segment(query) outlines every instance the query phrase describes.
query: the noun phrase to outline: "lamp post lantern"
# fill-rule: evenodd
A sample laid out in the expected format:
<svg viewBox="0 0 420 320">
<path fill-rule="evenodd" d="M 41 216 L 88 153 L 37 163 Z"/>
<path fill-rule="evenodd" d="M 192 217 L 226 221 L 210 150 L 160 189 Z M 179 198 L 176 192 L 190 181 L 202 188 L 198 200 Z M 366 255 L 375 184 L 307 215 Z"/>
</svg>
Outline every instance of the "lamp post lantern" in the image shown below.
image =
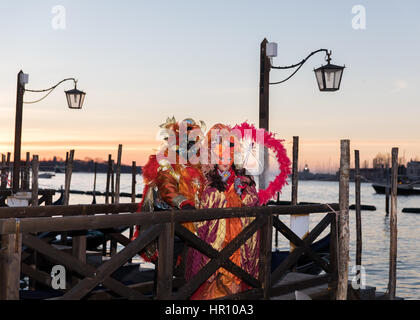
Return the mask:
<svg viewBox="0 0 420 320">
<path fill-rule="evenodd" d="M 75 88 L 71 90 L 65 91 L 66 96 L 68 104 L 68 107 L 71 109 L 81 109 L 84 101 L 85 95 L 86 95 L 85 92 L 78 90 L 75 83 Z"/>
<path fill-rule="evenodd" d="M 28 82 L 28 75 L 20 71 L 17 78 L 17 93 L 16 104 L 15 127 L 14 153 L 12 183 L 12 191 L 15 192 L 19 191 L 20 186 L 19 182 L 21 151 L 22 122 L 23 110 L 23 103 L 35 103 L 40 101 L 47 97 L 54 89 L 62 83 L 69 80 L 74 80 L 75 88 L 65 92 L 67 100 L 68 106 L 71 109 L 81 109 L 84 101 L 85 93 L 76 89 L 77 80 L 73 78 L 67 78 L 59 82 L 51 88 L 40 90 L 35 90 L 25 89 L 25 86 Z M 46 93 L 41 99 L 29 102 L 24 102 L 23 99 L 25 91 L 39 93 L 43 92 Z"/>
<path fill-rule="evenodd" d="M 343 71 L 346 66 L 340 66 L 334 65 L 330 63 L 331 59 L 331 51 L 327 55 L 327 60 L 328 64 L 320 67 L 314 70 L 316 77 L 318 85 L 320 91 L 336 91 L 340 89 L 340 87 Z"/>
</svg>

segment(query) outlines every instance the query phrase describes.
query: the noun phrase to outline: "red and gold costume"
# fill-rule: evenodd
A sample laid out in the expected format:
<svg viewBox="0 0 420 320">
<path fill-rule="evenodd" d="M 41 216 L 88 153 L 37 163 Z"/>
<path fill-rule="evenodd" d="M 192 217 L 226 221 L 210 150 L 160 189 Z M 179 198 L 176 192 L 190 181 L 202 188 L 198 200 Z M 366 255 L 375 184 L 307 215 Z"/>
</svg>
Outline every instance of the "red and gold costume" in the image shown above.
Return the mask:
<svg viewBox="0 0 420 320">
<path fill-rule="evenodd" d="M 146 211 L 163 210 L 171 208 L 198 208 L 200 205 L 200 199 L 204 184 L 204 178 L 202 173 L 200 164 L 191 164 L 188 160 L 184 161 L 180 161 L 182 154 L 177 151 L 176 156 L 176 163 L 171 163 L 166 159 L 162 159 L 158 161 L 158 157 L 155 155 L 150 156 L 148 162 L 143 169 L 143 176 L 145 185 L 143 199 L 139 207 L 139 211 Z M 168 145 L 166 150 L 163 151 L 165 156 L 168 156 L 168 148 L 175 148 L 179 151 L 179 133 L 180 125 L 173 119 L 168 118 L 167 122 L 160 127 L 166 130 L 170 131 L 176 135 L 176 145 Z M 141 256 L 147 260 L 154 260 L 156 257 L 156 244 L 149 246 Z M 191 119 L 186 119 L 188 131 L 202 128 Z M 194 225 L 191 221 L 182 224 L 192 232 L 196 233 Z M 140 229 L 136 228 L 135 238 L 139 235 Z"/>
<path fill-rule="evenodd" d="M 257 206 L 259 202 L 255 185 L 251 177 L 245 175 L 244 171 L 236 169 L 234 165 L 229 164 L 227 170 L 221 171 L 218 165 L 213 165 L 207 168 L 206 176 L 206 183 L 201 198 L 200 208 L 221 208 L 251 206 Z M 230 242 L 248 225 L 256 218 L 250 217 L 212 220 L 200 222 L 196 222 L 195 226 L 198 236 L 217 250 L 220 251 Z M 223 268 L 219 268 L 193 295 L 190 299 L 213 299 L 241 292 L 249 288 L 244 282 Z M 259 247 L 259 234 L 255 233 L 229 259 L 255 277 L 258 277 Z M 189 269 L 186 273 L 187 279 L 192 277 L 203 267 L 207 264 L 209 258 L 195 250 L 191 250 L 186 263 Z M 218 124 L 211 129 L 224 129 L 229 132 L 231 128 Z M 217 151 L 221 157 L 221 148 L 217 147 Z M 231 150 L 231 159 L 233 159 L 233 154 Z"/>
</svg>

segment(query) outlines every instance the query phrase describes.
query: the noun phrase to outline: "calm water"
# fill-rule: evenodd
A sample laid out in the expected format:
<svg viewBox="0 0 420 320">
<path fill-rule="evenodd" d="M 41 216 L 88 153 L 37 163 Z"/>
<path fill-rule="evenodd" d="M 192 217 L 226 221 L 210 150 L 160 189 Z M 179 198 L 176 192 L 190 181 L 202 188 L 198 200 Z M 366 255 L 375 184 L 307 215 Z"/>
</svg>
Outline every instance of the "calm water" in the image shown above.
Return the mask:
<svg viewBox="0 0 420 320">
<path fill-rule="evenodd" d="M 380 291 L 386 291 L 388 280 L 389 240 L 389 219 L 385 215 L 385 202 L 384 195 L 376 195 L 370 184 L 362 184 L 362 204 L 376 205 L 378 211 L 362 211 L 363 246 L 362 263 L 366 271 L 366 281 L 368 285 L 374 286 Z M 398 250 L 397 273 L 397 295 L 407 299 L 420 299 L 420 249 L 416 246 L 420 245 L 420 214 L 410 214 L 400 212 L 405 207 L 420 207 L 420 196 L 398 196 Z M 338 201 L 338 182 L 299 181 L 299 201 L 329 203 Z M 73 173 L 70 188 L 79 190 L 92 191 L 93 187 L 93 174 L 87 173 Z M 50 179 L 39 179 L 40 187 L 59 189 L 64 183 L 64 174 L 58 174 Z M 351 268 L 355 260 L 355 211 L 350 211 L 350 221 L 351 237 L 350 241 L 351 257 Z M 70 194 L 70 204 L 89 204 L 92 200 L 92 196 Z M 131 192 L 131 174 L 121 174 L 121 192 Z M 105 192 L 106 174 L 97 174 L 97 191 Z M 291 186 L 286 186 L 281 196 L 282 200 L 290 200 Z M 311 228 L 319 222 L 323 215 L 316 214 L 311 216 Z M 141 193 L 143 188 L 141 176 L 137 176 L 136 193 Z M 279 235 L 279 249 L 288 249 L 288 243 Z M 354 184 L 350 183 L 350 204 L 354 204 Z M 281 217 L 282 221 L 288 225 L 290 220 L 286 217 Z M 104 203 L 104 197 L 97 197 L 97 203 Z M 130 198 L 121 198 L 121 202 L 130 202 Z"/>
</svg>

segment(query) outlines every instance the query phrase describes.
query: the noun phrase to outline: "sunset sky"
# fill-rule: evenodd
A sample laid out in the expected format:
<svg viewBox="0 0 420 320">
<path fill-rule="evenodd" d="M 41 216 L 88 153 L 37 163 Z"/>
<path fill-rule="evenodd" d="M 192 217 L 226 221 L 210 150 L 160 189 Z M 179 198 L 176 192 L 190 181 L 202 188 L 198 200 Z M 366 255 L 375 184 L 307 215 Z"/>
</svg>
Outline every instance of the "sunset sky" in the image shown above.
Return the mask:
<svg viewBox="0 0 420 320">
<path fill-rule="evenodd" d="M 258 124 L 259 45 L 264 38 L 278 43 L 278 57 L 274 59 L 273 65 L 288 65 L 299 62 L 311 52 L 320 48 L 333 50 L 332 63 L 346 66 L 340 91 L 333 93 L 319 93 L 313 70 L 324 62 L 323 53 L 312 57 L 292 80 L 270 88 L 270 129 L 285 140 L 289 152 L 293 135 L 300 136 L 300 165 L 308 164 L 312 171 L 333 171 L 338 167 L 340 138 L 351 139 L 352 149 L 360 149 L 362 160 L 371 159 L 379 152 L 386 153 L 396 146 L 407 160 L 420 155 L 419 119 L 420 47 L 420 2 L 416 0 L 399 2 L 378 0 L 261 1 L 228 0 L 196 1 L 190 0 L 168 1 L 39 0 L 0 2 L 1 67 L 0 72 L 0 152 L 13 151 L 16 93 L 16 76 L 20 69 L 29 74 L 28 89 L 45 89 L 67 77 L 77 77 L 79 88 L 87 93 L 83 109 L 79 111 L 67 109 L 64 91 L 72 88 L 72 82 L 65 83 L 40 103 L 24 105 L 22 152 L 38 153 L 41 158 L 64 157 L 67 150 L 74 148 L 76 158 L 106 158 L 109 152 L 116 156 L 118 144 L 123 143 L 123 162 L 143 164 L 159 143 L 156 139 L 158 125 L 173 115 L 180 120 L 188 117 L 205 121 L 208 127 L 218 122 L 234 125 L 246 121 Z M 353 5 L 363 5 L 366 10 L 366 30 L 352 28 Z M 52 11 L 58 4 L 65 9 L 65 29 L 55 29 L 52 24 L 57 14 Z M 289 73 L 272 69 L 271 81 L 284 79 Z M 26 92 L 24 101 L 36 100 L 43 95 Z"/>
</svg>

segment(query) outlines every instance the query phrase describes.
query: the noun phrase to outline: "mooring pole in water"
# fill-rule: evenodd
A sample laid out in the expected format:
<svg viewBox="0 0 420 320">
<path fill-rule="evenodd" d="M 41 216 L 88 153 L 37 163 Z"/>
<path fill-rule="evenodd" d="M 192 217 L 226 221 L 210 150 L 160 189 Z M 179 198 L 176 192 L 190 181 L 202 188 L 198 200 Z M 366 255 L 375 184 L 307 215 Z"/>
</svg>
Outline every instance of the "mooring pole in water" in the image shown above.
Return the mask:
<svg viewBox="0 0 420 320">
<path fill-rule="evenodd" d="M 291 201 L 291 205 L 298 205 L 298 169 L 299 161 L 298 163 L 299 145 L 299 137 L 294 135 L 293 140 L 293 152 L 292 175 L 292 184 Z M 309 214 L 301 214 L 297 215 L 291 215 L 290 222 L 291 230 L 302 239 L 308 234 L 309 230 Z M 296 247 L 290 242 L 291 251 Z"/>
<path fill-rule="evenodd" d="M 109 204 L 110 186 L 110 179 L 112 167 L 112 156 L 110 153 L 108 156 L 108 164 L 106 180 L 105 203 L 108 204 Z M 107 252 L 107 244 L 108 242 L 105 234 L 104 242 L 103 240 L 102 255 L 105 256 L 106 256 Z"/>
<path fill-rule="evenodd" d="M 117 163 L 116 170 L 115 192 L 115 203 L 117 204 L 119 203 L 120 193 L 120 181 L 121 167 L 122 149 L 122 144 L 119 144 L 118 149 Z"/>
<path fill-rule="evenodd" d="M 136 161 L 132 161 L 132 182 L 131 199 L 131 203 L 135 203 L 136 199 L 136 176 L 137 172 Z M 133 226 L 130 226 L 129 235 L 130 239 L 132 238 L 133 234 Z"/>
<path fill-rule="evenodd" d="M 96 204 L 96 186 L 97 170 L 97 164 L 95 161 L 94 166 L 94 178 L 93 195 L 93 199 L 92 204 Z"/>
<path fill-rule="evenodd" d="M 357 282 L 360 288 L 360 267 L 362 264 L 362 235 L 361 212 L 361 188 L 360 165 L 360 157 L 359 150 L 355 150 L 355 178 L 354 176 L 355 184 L 355 193 L 356 229 L 356 262 Z"/>
<path fill-rule="evenodd" d="M 340 210 L 338 222 L 338 235 L 339 239 L 338 244 L 338 281 L 336 295 L 336 300 L 347 300 L 348 278 L 349 250 L 349 189 L 350 157 L 350 140 L 341 140 L 340 174 L 339 191 L 339 202 Z"/>
<path fill-rule="evenodd" d="M 23 188 L 25 191 L 29 191 L 30 187 L 30 168 L 31 164 L 30 157 L 30 152 L 26 152 L 26 159 L 24 173 L 24 177 Z"/>
<path fill-rule="evenodd" d="M 74 154 L 74 150 L 70 150 L 66 167 L 65 180 L 64 199 L 64 205 L 69 205 L 69 196 L 71 181 L 72 170 L 73 166 Z"/>
<path fill-rule="evenodd" d="M 70 156 L 69 152 L 66 152 L 65 172 L 64 192 L 63 201 L 63 205 L 68 205 L 69 203 L 70 182 L 69 180 L 70 168 Z M 65 231 L 61 233 L 61 242 L 63 245 L 66 244 L 67 236 L 67 231 L 66 233 Z M 74 156 L 74 152 L 73 150 L 73 154 Z"/>
<path fill-rule="evenodd" d="M 122 148 L 122 144 L 119 144 L 118 148 L 117 163 L 115 169 L 115 189 L 114 186 L 114 164 L 112 160 L 112 163 L 113 167 L 112 176 L 112 185 L 113 203 L 117 204 L 119 203 L 120 193 L 120 180 L 121 166 Z M 115 239 L 111 239 L 111 244 L 110 253 L 111 257 L 117 253 L 117 242 Z"/>
<path fill-rule="evenodd" d="M 39 156 L 37 155 L 33 155 L 32 166 L 32 200 L 31 202 L 34 207 L 38 206 L 38 183 L 39 163 Z"/>
<path fill-rule="evenodd" d="M 9 177 L 9 173 L 13 172 L 13 169 L 11 161 L 11 153 L 9 152 L 8 151 L 7 156 L 6 165 L 8 169 L 6 177 L 8 178 Z M 11 174 L 10 177 L 10 185 L 13 185 L 13 174 Z M 7 182 L 6 184 L 6 189 L 7 187 Z"/>
<path fill-rule="evenodd" d="M 0 186 L 1 190 L 5 190 L 7 185 L 6 170 L 6 157 L 3 153 L 2 155 L 1 170 L 1 182 Z"/>
<path fill-rule="evenodd" d="M 388 217 L 390 208 L 389 209 L 390 201 L 390 182 L 391 184 L 390 178 L 389 165 L 387 162 L 386 167 L 386 180 L 385 197 L 385 208 L 386 214 Z"/>
<path fill-rule="evenodd" d="M 396 278 L 397 256 L 397 197 L 398 175 L 398 148 L 392 148 L 392 165 L 391 198 L 390 228 L 390 250 L 389 273 L 388 298 L 391 300 L 395 299 L 396 293 Z"/>
</svg>

